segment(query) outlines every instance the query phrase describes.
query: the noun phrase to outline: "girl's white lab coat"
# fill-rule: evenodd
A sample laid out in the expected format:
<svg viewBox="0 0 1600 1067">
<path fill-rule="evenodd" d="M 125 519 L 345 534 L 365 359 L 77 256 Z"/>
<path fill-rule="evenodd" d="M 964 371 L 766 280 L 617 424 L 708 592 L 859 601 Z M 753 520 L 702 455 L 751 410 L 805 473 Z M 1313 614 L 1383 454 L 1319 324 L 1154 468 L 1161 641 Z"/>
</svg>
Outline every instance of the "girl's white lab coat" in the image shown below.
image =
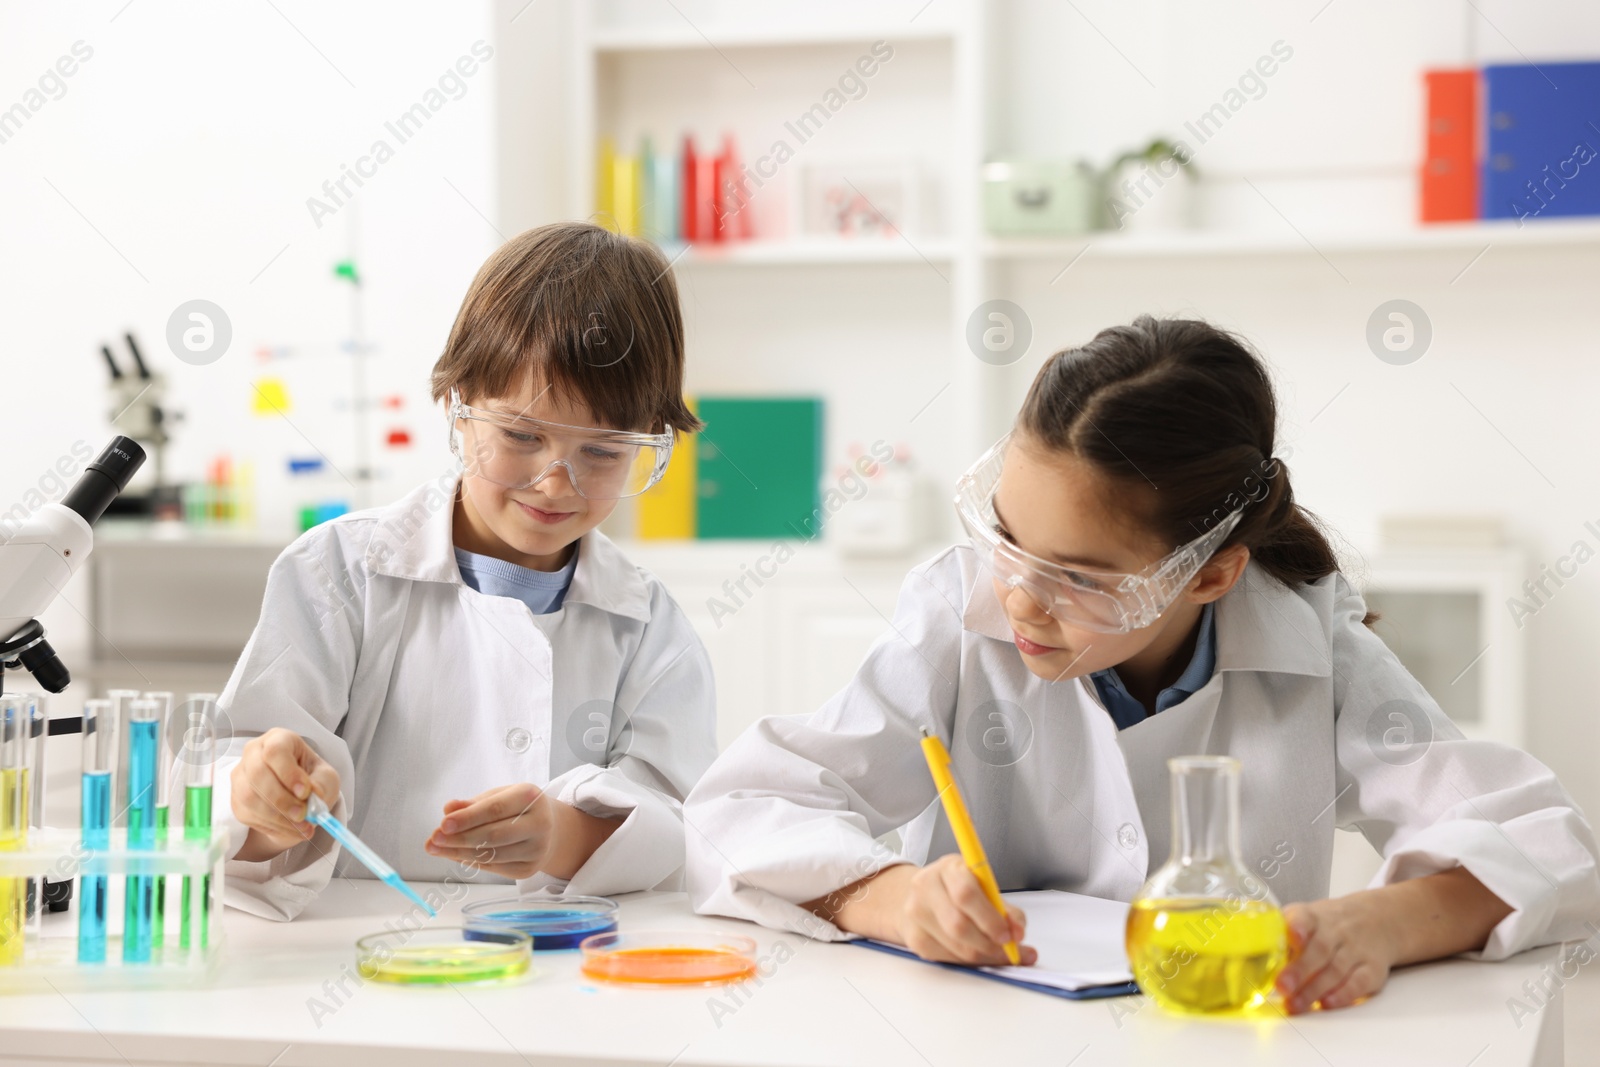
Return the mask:
<svg viewBox="0 0 1600 1067">
<path fill-rule="evenodd" d="M 229 772 L 246 740 L 278 725 L 297 732 L 338 772 L 343 796 L 337 814 L 408 881 L 508 881 L 429 854 L 423 848 L 447 801 L 516 782 L 530 782 L 588 813 L 625 821 L 566 885 L 572 893 L 609 895 L 679 882 L 685 850 L 680 801 L 715 755 L 713 679 L 705 649 L 660 582 L 631 563 L 598 530 L 583 536 L 573 577 L 560 611 L 535 617 L 519 600 L 482 594 L 464 584 L 453 555 L 452 518 L 457 479 L 451 475 L 419 488 L 393 505 L 343 516 L 300 536 L 271 567 L 260 620 L 220 701 L 234 736 L 216 774 L 217 821 L 232 828 L 232 856 L 247 832 L 231 815 Z M 333 876 L 367 877 L 367 871 L 321 834 L 269 862 L 228 862 L 227 903 L 272 918 L 293 918 Z M 524 890 L 561 882 L 540 874 L 517 884 Z"/>
<path fill-rule="evenodd" d="M 1169 852 L 1169 757 L 1187 754 L 1229 754 L 1242 760 L 1242 859 L 1285 904 L 1327 896 L 1335 828 L 1359 829 L 1386 858 L 1374 885 L 1464 866 L 1515 910 L 1493 930 L 1482 956 L 1495 959 L 1534 945 L 1588 935 L 1583 923 L 1600 915 L 1595 842 L 1591 829 L 1548 769 L 1520 749 L 1465 739 L 1379 638 L 1362 625 L 1364 600 L 1337 574 L 1292 592 L 1254 563 L 1215 609 L 1217 669 L 1208 683 L 1186 700 L 1119 733 L 1087 678 L 1050 684 L 1025 668 L 992 585 L 969 548 L 956 546 L 913 571 L 903 586 L 891 631 L 872 648 L 854 680 L 812 716 L 763 718 L 720 756 L 686 801 L 689 891 L 697 909 L 821 936 L 847 936 L 798 907 L 896 862 L 920 863 L 957 850 L 919 746 L 919 727 L 941 736 L 1001 889 L 1054 888 L 1128 901 Z M 897 854 L 874 840 L 898 827 L 903 842 Z"/>
</svg>

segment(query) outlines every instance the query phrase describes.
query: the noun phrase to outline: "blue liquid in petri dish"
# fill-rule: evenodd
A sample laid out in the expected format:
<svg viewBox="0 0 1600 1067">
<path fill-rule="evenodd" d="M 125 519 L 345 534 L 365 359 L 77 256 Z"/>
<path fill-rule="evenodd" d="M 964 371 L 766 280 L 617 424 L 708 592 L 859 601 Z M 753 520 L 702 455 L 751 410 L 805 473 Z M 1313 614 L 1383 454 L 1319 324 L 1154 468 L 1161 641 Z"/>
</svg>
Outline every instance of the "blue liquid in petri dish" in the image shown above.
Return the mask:
<svg viewBox="0 0 1600 1067">
<path fill-rule="evenodd" d="M 583 940 L 591 935 L 614 931 L 617 927 L 615 915 L 581 908 L 508 908 L 474 915 L 476 921 L 508 926 L 532 936 L 534 951 L 552 951 L 576 949 Z M 466 940 L 481 940 L 492 935 L 475 931 L 469 925 L 465 932 Z"/>
</svg>

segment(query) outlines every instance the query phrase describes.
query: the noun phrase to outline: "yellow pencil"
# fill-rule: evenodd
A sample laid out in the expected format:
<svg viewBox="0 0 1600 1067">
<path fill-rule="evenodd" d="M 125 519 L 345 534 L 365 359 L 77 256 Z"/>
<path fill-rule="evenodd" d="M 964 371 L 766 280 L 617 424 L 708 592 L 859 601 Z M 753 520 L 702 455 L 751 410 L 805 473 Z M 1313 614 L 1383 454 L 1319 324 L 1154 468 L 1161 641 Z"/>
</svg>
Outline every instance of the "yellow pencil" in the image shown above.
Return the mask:
<svg viewBox="0 0 1600 1067">
<path fill-rule="evenodd" d="M 923 728 L 921 746 L 965 864 L 978 879 L 989 901 L 1002 916 L 1006 916 L 1006 910 L 987 857 L 951 772 L 949 753 L 939 738 Z M 1003 947 L 1011 965 L 1020 965 L 1020 955 L 1016 942 L 1008 940 Z"/>
</svg>

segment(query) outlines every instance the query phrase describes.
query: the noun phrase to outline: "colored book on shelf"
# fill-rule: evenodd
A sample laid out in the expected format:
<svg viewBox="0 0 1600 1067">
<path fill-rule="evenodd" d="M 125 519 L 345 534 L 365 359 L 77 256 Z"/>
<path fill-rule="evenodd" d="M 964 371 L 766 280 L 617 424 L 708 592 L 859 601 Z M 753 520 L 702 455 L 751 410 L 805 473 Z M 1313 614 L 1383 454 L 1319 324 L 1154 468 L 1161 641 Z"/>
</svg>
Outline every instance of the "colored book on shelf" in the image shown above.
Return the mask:
<svg viewBox="0 0 1600 1067">
<path fill-rule="evenodd" d="M 637 537 L 646 540 L 686 539 L 696 537 L 696 492 L 698 472 L 697 443 L 695 434 L 684 434 L 677 437 L 668 466 L 659 482 L 637 498 Z M 698 405 L 694 398 L 688 398 L 690 410 L 698 412 Z"/>
<path fill-rule="evenodd" d="M 618 154 L 613 158 L 612 201 L 611 213 L 617 232 L 628 235 L 637 235 L 640 231 L 640 162 L 635 156 Z"/>
<path fill-rule="evenodd" d="M 648 137 L 641 142 L 640 159 L 641 198 L 640 203 L 640 234 L 659 243 L 669 243 L 678 240 L 678 217 L 681 206 L 676 177 L 678 163 L 673 156 L 655 152 Z"/>
<path fill-rule="evenodd" d="M 812 539 L 819 531 L 824 412 L 824 402 L 818 397 L 700 397 L 698 413 L 705 423 L 697 444 L 698 473 L 697 536 L 703 539 L 754 538 Z"/>
<path fill-rule="evenodd" d="M 1486 124 L 1481 186 L 1481 217 L 1512 218 L 1524 221 L 1535 217 L 1600 215 L 1600 62 L 1488 65 L 1483 72 Z"/>
<path fill-rule="evenodd" d="M 602 138 L 598 144 L 595 174 L 594 213 L 603 226 L 613 215 L 614 148 L 609 138 Z"/>
<path fill-rule="evenodd" d="M 694 190 L 694 176 L 697 157 L 692 136 L 686 135 L 683 141 L 683 147 L 680 155 L 678 177 L 678 190 L 680 201 L 679 235 L 683 241 L 694 241 L 698 223 Z"/>
<path fill-rule="evenodd" d="M 1479 209 L 1477 129 L 1478 70 L 1433 70 L 1424 73 L 1426 104 L 1425 150 L 1419 178 L 1419 215 L 1422 222 L 1457 221 L 1477 218 Z"/>
<path fill-rule="evenodd" d="M 716 157 L 695 153 L 692 140 L 686 139 L 682 177 L 684 188 L 684 211 L 682 237 L 686 242 L 713 242 L 719 239 L 717 226 Z"/>
<path fill-rule="evenodd" d="M 725 137 L 722 152 L 715 158 L 716 222 L 718 240 L 747 240 L 752 236 L 751 215 L 748 202 L 751 193 L 748 176 L 742 173 L 735 138 L 730 134 Z"/>
</svg>

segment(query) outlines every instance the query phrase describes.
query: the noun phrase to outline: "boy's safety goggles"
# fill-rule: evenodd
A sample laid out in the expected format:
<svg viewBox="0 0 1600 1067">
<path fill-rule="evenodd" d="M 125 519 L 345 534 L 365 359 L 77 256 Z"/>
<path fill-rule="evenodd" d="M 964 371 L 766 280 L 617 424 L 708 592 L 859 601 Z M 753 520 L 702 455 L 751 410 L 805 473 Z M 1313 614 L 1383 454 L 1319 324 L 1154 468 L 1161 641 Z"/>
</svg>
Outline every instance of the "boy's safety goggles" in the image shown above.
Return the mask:
<svg viewBox="0 0 1600 1067">
<path fill-rule="evenodd" d="M 1000 534 L 993 501 L 1011 437 L 1010 433 L 989 450 L 957 483 L 956 509 L 980 561 L 1007 590 L 1021 588 L 1050 616 L 1069 625 L 1103 633 L 1122 633 L 1147 627 L 1163 614 L 1238 523 L 1243 509 L 1234 511 L 1197 538 L 1179 547 L 1162 559 L 1132 575 L 1061 565 L 1028 553 Z"/>
<path fill-rule="evenodd" d="M 670 425 L 662 435 L 571 426 L 464 405 L 456 391 L 450 391 L 451 447 L 467 473 L 511 490 L 532 487 L 550 476 L 557 467 L 562 468 L 576 492 L 587 499 L 608 500 L 639 495 L 658 481 L 667 468 L 674 442 Z"/>
</svg>

